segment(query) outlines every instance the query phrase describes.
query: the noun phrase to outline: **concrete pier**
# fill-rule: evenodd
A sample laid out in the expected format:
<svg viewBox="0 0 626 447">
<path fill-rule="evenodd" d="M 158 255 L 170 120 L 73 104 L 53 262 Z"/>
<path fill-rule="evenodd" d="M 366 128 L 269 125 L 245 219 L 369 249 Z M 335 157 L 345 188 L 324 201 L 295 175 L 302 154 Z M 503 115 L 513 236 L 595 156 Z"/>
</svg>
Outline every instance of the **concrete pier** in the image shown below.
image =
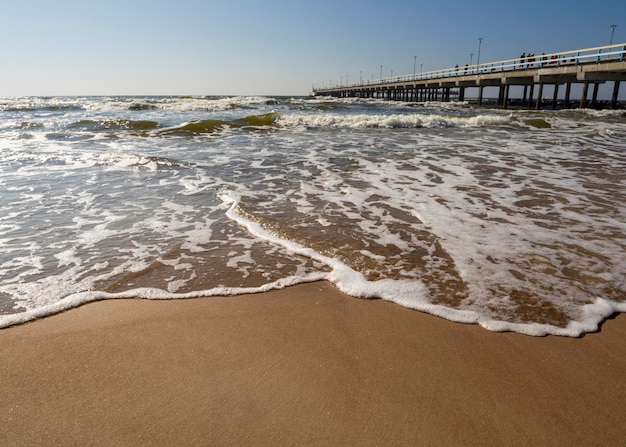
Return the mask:
<svg viewBox="0 0 626 447">
<path fill-rule="evenodd" d="M 569 107 L 572 102 L 570 97 L 572 85 L 578 84 L 583 87 L 578 107 L 596 107 L 599 85 L 606 82 L 614 82 L 610 103 L 611 108 L 616 108 L 619 94 L 620 82 L 626 80 L 626 43 L 615 45 L 583 49 L 508 60 L 427 72 L 418 74 L 394 77 L 330 87 L 314 88 L 312 94 L 318 96 L 376 98 L 400 101 L 448 101 L 457 96 L 459 101 L 465 101 L 469 89 L 476 89 L 477 104 L 482 106 L 485 87 L 499 87 L 498 104 L 506 109 L 510 102 L 510 89 L 515 86 L 524 87 L 520 105 L 538 109 L 542 107 L 544 86 L 553 85 L 553 91 L 551 107 L 556 108 L 560 86 L 566 85 L 564 106 Z M 591 102 L 588 98 L 590 83 L 593 88 Z M 533 96 L 537 86 L 537 96 Z"/>
</svg>

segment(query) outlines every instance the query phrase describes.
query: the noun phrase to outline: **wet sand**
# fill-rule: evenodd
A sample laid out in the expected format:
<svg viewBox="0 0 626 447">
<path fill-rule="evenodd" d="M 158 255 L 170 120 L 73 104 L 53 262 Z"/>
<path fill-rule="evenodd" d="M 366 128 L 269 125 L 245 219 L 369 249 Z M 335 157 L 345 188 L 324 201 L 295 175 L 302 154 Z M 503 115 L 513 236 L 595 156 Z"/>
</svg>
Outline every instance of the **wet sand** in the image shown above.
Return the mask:
<svg viewBox="0 0 626 447">
<path fill-rule="evenodd" d="M 347 297 L 325 282 L 318 282 L 258 295 L 171 301 L 126 300 L 98 302 L 28 324 L 0 330 L 0 438 L 6 446 L 214 446 L 447 445 L 480 446 L 555 445 L 624 445 L 626 438 L 626 318 L 620 315 L 604 323 L 601 332 L 576 339 L 553 337 L 536 338 L 510 333 L 493 333 L 477 326 L 454 323 L 379 300 L 369 301 Z"/>
</svg>

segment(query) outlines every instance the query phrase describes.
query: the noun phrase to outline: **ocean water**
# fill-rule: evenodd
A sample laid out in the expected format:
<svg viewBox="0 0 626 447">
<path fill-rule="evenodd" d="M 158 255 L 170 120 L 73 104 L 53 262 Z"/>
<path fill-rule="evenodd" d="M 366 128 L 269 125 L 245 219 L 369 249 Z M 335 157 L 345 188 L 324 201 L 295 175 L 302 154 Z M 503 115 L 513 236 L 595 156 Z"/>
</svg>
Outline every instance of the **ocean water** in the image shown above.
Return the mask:
<svg viewBox="0 0 626 447">
<path fill-rule="evenodd" d="M 511 111 L 480 109 L 457 103 L 399 103 L 359 99 L 239 97 L 0 97 L 0 328 L 35 319 L 94 300 L 133 297 L 171 299 L 249 293 L 325 279 L 356 298 L 379 298 L 458 322 L 479 324 L 489 330 L 573 336 L 592 331 L 610 314 L 626 311 L 626 117 L 623 111 Z"/>
</svg>

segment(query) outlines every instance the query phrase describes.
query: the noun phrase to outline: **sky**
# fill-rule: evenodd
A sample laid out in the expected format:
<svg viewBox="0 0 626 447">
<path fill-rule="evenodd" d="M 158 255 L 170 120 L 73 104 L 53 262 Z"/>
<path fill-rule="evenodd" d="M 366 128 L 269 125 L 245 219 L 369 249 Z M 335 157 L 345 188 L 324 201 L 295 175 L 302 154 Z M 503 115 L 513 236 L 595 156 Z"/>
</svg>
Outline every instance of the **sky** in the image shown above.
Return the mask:
<svg viewBox="0 0 626 447">
<path fill-rule="evenodd" d="M 612 25 L 616 25 L 613 43 L 626 43 L 626 1 L 608 0 L 594 4 L 580 0 L 528 0 L 521 2 L 482 0 L 467 1 L 435 0 L 308 0 L 219 0 L 109 0 L 105 1 L 65 0 L 1 0 L 0 41 L 2 48 L 0 67 L 0 96 L 45 95 L 307 95 L 313 86 L 380 77 L 381 65 L 384 77 L 412 73 L 415 66 L 424 71 L 453 67 L 477 60 L 478 38 L 482 37 L 480 62 L 517 58 L 522 52 L 547 53 L 609 45 Z"/>
</svg>

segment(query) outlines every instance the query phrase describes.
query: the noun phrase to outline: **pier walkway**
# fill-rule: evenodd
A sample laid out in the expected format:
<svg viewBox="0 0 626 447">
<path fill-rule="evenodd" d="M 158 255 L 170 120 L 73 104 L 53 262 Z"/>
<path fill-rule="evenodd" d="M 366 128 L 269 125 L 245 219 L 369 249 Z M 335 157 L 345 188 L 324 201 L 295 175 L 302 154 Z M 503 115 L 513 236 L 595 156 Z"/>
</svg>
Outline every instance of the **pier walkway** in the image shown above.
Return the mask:
<svg viewBox="0 0 626 447">
<path fill-rule="evenodd" d="M 613 90 L 610 102 L 612 109 L 617 106 L 620 82 L 626 80 L 626 43 L 621 44 L 540 55 L 445 69 L 323 88 L 313 88 L 313 95 L 320 96 L 378 98 L 401 101 L 450 101 L 451 97 L 458 97 L 458 101 L 465 101 L 467 88 L 476 88 L 478 105 L 482 105 L 485 87 L 499 87 L 498 104 L 506 109 L 511 102 L 509 96 L 511 86 L 523 86 L 522 104 L 539 109 L 543 101 L 543 90 L 546 85 L 554 85 L 552 108 L 556 106 L 560 86 L 565 86 L 564 107 L 571 107 L 573 102 L 570 98 L 572 84 L 579 84 L 583 87 L 578 105 L 582 108 L 596 106 L 599 85 L 606 82 L 613 82 Z M 591 99 L 587 98 L 591 85 L 593 89 Z"/>
</svg>

